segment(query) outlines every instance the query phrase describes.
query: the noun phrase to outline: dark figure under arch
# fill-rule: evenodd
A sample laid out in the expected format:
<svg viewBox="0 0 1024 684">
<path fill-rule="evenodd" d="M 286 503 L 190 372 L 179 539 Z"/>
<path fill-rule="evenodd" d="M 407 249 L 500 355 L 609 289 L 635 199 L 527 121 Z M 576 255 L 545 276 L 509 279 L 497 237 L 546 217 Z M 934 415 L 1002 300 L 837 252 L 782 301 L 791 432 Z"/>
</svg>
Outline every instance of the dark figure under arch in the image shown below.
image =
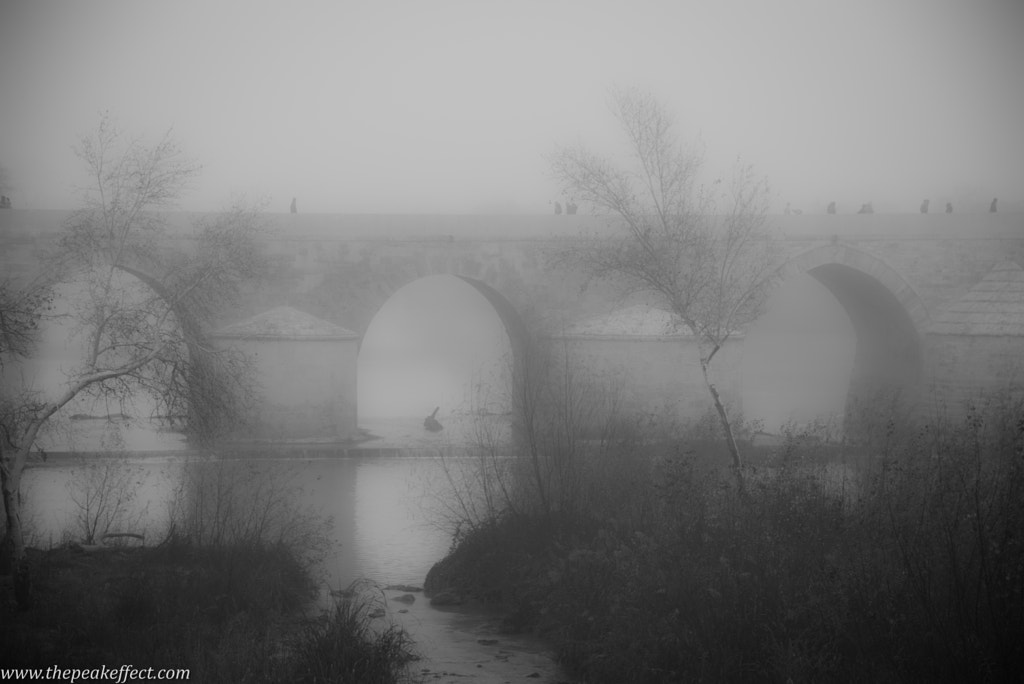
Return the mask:
<svg viewBox="0 0 1024 684">
<path fill-rule="evenodd" d="M 436 407 L 431 415 L 427 416 L 424 422 L 425 429 L 431 432 L 438 432 L 444 428 L 436 418 L 439 408 L 440 407 Z"/>
</svg>

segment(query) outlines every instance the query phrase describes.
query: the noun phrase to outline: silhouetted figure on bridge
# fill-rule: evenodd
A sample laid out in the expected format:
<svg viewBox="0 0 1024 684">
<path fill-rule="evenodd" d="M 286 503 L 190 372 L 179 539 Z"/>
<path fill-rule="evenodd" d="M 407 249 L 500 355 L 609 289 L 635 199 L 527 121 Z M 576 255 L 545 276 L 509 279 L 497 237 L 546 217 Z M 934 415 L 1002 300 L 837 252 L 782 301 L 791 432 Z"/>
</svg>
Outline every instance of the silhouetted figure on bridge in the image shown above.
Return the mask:
<svg viewBox="0 0 1024 684">
<path fill-rule="evenodd" d="M 828 204 L 827 211 L 828 214 L 836 214 L 836 203 L 837 202 L 833 201 Z"/>
<path fill-rule="evenodd" d="M 566 213 L 569 215 L 575 215 L 577 212 L 578 206 L 575 204 L 574 199 L 570 199 L 566 206 Z"/>
<path fill-rule="evenodd" d="M 8 209 L 12 208 L 11 199 L 7 196 L 0 196 L 0 209 Z"/>
<path fill-rule="evenodd" d="M 557 216 L 562 214 L 562 206 L 560 202 L 556 201 L 554 203 L 554 212 Z"/>
<path fill-rule="evenodd" d="M 293 197 L 290 207 L 290 213 L 295 214 L 297 213 L 297 199 Z"/>
<path fill-rule="evenodd" d="M 945 209 L 945 213 L 950 214 L 954 213 L 953 210 L 953 206 L 951 202 L 947 202 L 946 205 Z"/>
<path fill-rule="evenodd" d="M 432 414 L 427 417 L 424 421 L 424 425 L 425 429 L 431 432 L 437 432 L 442 430 L 443 426 L 437 421 L 436 416 L 440 407 L 436 407 Z"/>
<path fill-rule="evenodd" d="M 929 209 L 929 205 L 930 201 L 927 199 L 925 199 L 920 206 L 920 213 L 927 214 Z"/>
<path fill-rule="evenodd" d="M 989 210 L 990 213 L 997 213 L 997 204 L 998 198 L 993 198 L 993 199 L 990 205 Z M 9 205 L 9 199 L 8 201 L 8 207 Z"/>
<path fill-rule="evenodd" d="M 858 214 L 873 214 L 874 212 L 873 207 L 871 202 L 867 202 L 869 203 L 864 203 L 858 212 Z"/>
</svg>

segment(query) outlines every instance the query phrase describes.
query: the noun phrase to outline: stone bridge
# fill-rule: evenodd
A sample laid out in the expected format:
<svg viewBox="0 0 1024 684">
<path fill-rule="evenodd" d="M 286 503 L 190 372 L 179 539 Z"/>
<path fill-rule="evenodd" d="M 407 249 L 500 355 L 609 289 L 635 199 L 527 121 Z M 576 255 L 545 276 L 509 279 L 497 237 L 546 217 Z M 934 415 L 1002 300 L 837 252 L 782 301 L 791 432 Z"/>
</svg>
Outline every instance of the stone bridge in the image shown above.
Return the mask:
<svg viewBox="0 0 1024 684">
<path fill-rule="evenodd" d="M 920 407 L 957 406 L 981 393 L 1023 384 L 1024 333 L 1024 214 L 807 215 L 770 216 L 783 248 L 786 273 L 806 272 L 823 284 L 846 310 L 857 337 L 850 397 L 867 403 L 880 393 L 898 389 Z M 485 296 L 494 306 L 512 337 L 537 318 L 566 323 L 615 308 L 621 301 L 599 286 L 582 287 L 583 280 L 552 263 L 550 256 L 582 233 L 607 234 L 612 228 L 607 219 L 592 216 L 376 215 L 267 214 L 264 241 L 274 264 L 271 275 L 226 322 L 285 303 L 364 335 L 375 313 L 396 290 L 424 276 L 443 274 L 458 276 Z M 67 214 L 47 211 L 0 210 L 0 270 L 16 280 L 29 278 L 37 268 L 37 253 L 55 238 Z M 168 213 L 171 239 L 187 241 L 190 223 L 197 215 Z"/>
</svg>

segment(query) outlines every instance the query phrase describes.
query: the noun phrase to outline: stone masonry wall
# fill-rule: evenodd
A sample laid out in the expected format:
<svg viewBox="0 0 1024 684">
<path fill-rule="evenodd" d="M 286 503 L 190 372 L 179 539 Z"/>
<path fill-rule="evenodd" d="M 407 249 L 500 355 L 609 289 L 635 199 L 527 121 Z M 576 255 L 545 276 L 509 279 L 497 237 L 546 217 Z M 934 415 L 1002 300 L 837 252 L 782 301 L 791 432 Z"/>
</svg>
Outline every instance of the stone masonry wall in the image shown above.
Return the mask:
<svg viewBox="0 0 1024 684">
<path fill-rule="evenodd" d="M 586 381 L 618 400 L 618 415 L 625 417 L 644 415 L 656 418 L 659 423 L 672 424 L 699 420 L 714 409 L 700 367 L 698 350 L 694 341 L 677 338 L 596 338 L 576 337 L 565 339 L 568 357 L 584 370 Z M 733 409 L 741 410 L 740 387 L 740 371 L 742 363 L 742 342 L 731 339 L 712 361 L 710 376 L 725 403 Z"/>
<path fill-rule="evenodd" d="M 925 412 L 931 416 L 946 414 L 953 419 L 962 416 L 967 405 L 981 401 L 987 397 L 1011 396 L 1024 400 L 1024 338 L 1004 336 L 931 335 L 926 342 L 926 366 L 929 370 L 925 392 Z"/>
</svg>

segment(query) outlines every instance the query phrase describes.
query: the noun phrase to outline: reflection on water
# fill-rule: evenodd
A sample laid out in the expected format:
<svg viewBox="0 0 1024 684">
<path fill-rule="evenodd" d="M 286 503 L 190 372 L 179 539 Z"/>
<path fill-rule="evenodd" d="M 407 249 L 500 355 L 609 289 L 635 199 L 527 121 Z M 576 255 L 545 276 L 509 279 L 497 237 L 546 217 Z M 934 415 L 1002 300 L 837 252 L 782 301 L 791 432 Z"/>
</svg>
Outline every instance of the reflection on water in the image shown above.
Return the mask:
<svg viewBox="0 0 1024 684">
<path fill-rule="evenodd" d="M 204 461 L 199 472 L 204 478 L 227 473 L 227 487 L 253 473 L 270 475 L 294 497 L 294 502 L 331 518 L 330 533 L 333 543 L 323 562 L 324 578 L 330 588 L 342 588 L 364 576 L 381 585 L 408 584 L 421 586 L 430 567 L 448 551 L 451 536 L 440 528 L 431 511 L 444 507 L 445 483 L 476 465 L 471 457 L 443 454 L 442 441 L 428 449 L 409 449 L 404 456 L 389 450 L 363 452 L 353 456 L 297 459 L 249 459 Z M 384 620 L 399 620 L 414 640 L 416 651 L 424 657 L 416 666 L 439 682 L 475 681 L 489 684 L 543 675 L 546 681 L 566 681 L 540 642 L 528 637 L 496 634 L 496 616 L 471 609 L 437 610 L 420 595 L 405 615 L 396 612 L 402 604 L 383 601 L 388 611 Z M 93 464 L 55 463 L 28 469 L 25 474 L 26 518 L 34 544 L 45 545 L 60 542 L 63 531 L 73 529 L 77 508 L 69 493 L 82 482 L 82 474 Z M 124 463 L 137 496 L 125 517 L 132 533 L 146 528 L 147 543 L 157 543 L 166 530 L 168 506 L 191 467 L 187 454 L 126 459 Z M 394 438 L 409 428 L 401 424 L 377 427 Z M 479 643 L 482 635 L 499 638 L 500 647 Z M 246 499 L 259 505 L 266 494 L 258 494 Z M 101 459 L 98 463 L 119 463 L 121 459 Z"/>
<path fill-rule="evenodd" d="M 109 531 L 147 532 L 147 541 L 166 529 L 169 511 L 168 504 L 181 477 L 182 458 L 175 456 L 162 456 L 119 458 L 93 457 L 88 460 L 63 459 L 60 464 L 26 468 L 21 492 L 25 505 L 23 513 L 29 544 L 46 547 L 60 543 L 65 539 L 80 540 L 83 536 L 79 520 L 84 510 L 85 496 L 96 488 L 89 483 L 105 476 L 124 476 L 128 495 L 117 528 Z"/>
<path fill-rule="evenodd" d="M 353 551 L 361 573 L 389 584 L 422 584 L 430 567 L 446 553 L 449 542 L 448 535 L 430 520 L 423 505 L 431 493 L 423 490 L 422 485 L 441 465 L 440 459 L 391 458 L 361 463 L 358 470 L 355 505 L 355 545 Z"/>
<path fill-rule="evenodd" d="M 273 478 L 280 491 L 286 491 L 294 505 L 332 520 L 329 534 L 334 543 L 323 562 L 326 578 L 332 587 L 341 587 L 364 576 L 380 583 L 422 584 L 428 569 L 447 552 L 451 538 L 432 513 L 446 494 L 447 471 L 457 471 L 474 463 L 464 455 L 441 456 L 442 449 L 406 452 L 414 455 L 377 454 L 368 451 L 345 457 L 278 459 L 259 458 L 226 463 Z M 31 544 L 43 546 L 60 543 L 65 538 L 81 540 L 80 517 L 82 494 L 89 473 L 113 464 L 127 473 L 126 483 L 134 497 L 110 531 L 146 532 L 147 543 L 157 543 L 167 529 L 168 513 L 180 486 L 188 456 L 183 454 L 122 459 L 94 458 L 89 461 L 67 461 L 29 468 L 24 478 L 25 514 Z M 237 484 L 243 478 L 230 476 Z M 238 486 L 256 487 L 251 483 Z"/>
<path fill-rule="evenodd" d="M 439 457 L 383 456 L 366 455 L 336 459 L 328 458 L 295 462 L 303 503 L 332 518 L 335 544 L 324 562 L 328 580 L 333 588 L 343 587 L 363 576 L 382 584 L 422 584 L 429 568 L 447 552 L 450 537 L 429 517 L 427 502 L 439 493 L 427 491 L 423 483 L 439 481 L 436 476 L 445 465 Z"/>
</svg>

